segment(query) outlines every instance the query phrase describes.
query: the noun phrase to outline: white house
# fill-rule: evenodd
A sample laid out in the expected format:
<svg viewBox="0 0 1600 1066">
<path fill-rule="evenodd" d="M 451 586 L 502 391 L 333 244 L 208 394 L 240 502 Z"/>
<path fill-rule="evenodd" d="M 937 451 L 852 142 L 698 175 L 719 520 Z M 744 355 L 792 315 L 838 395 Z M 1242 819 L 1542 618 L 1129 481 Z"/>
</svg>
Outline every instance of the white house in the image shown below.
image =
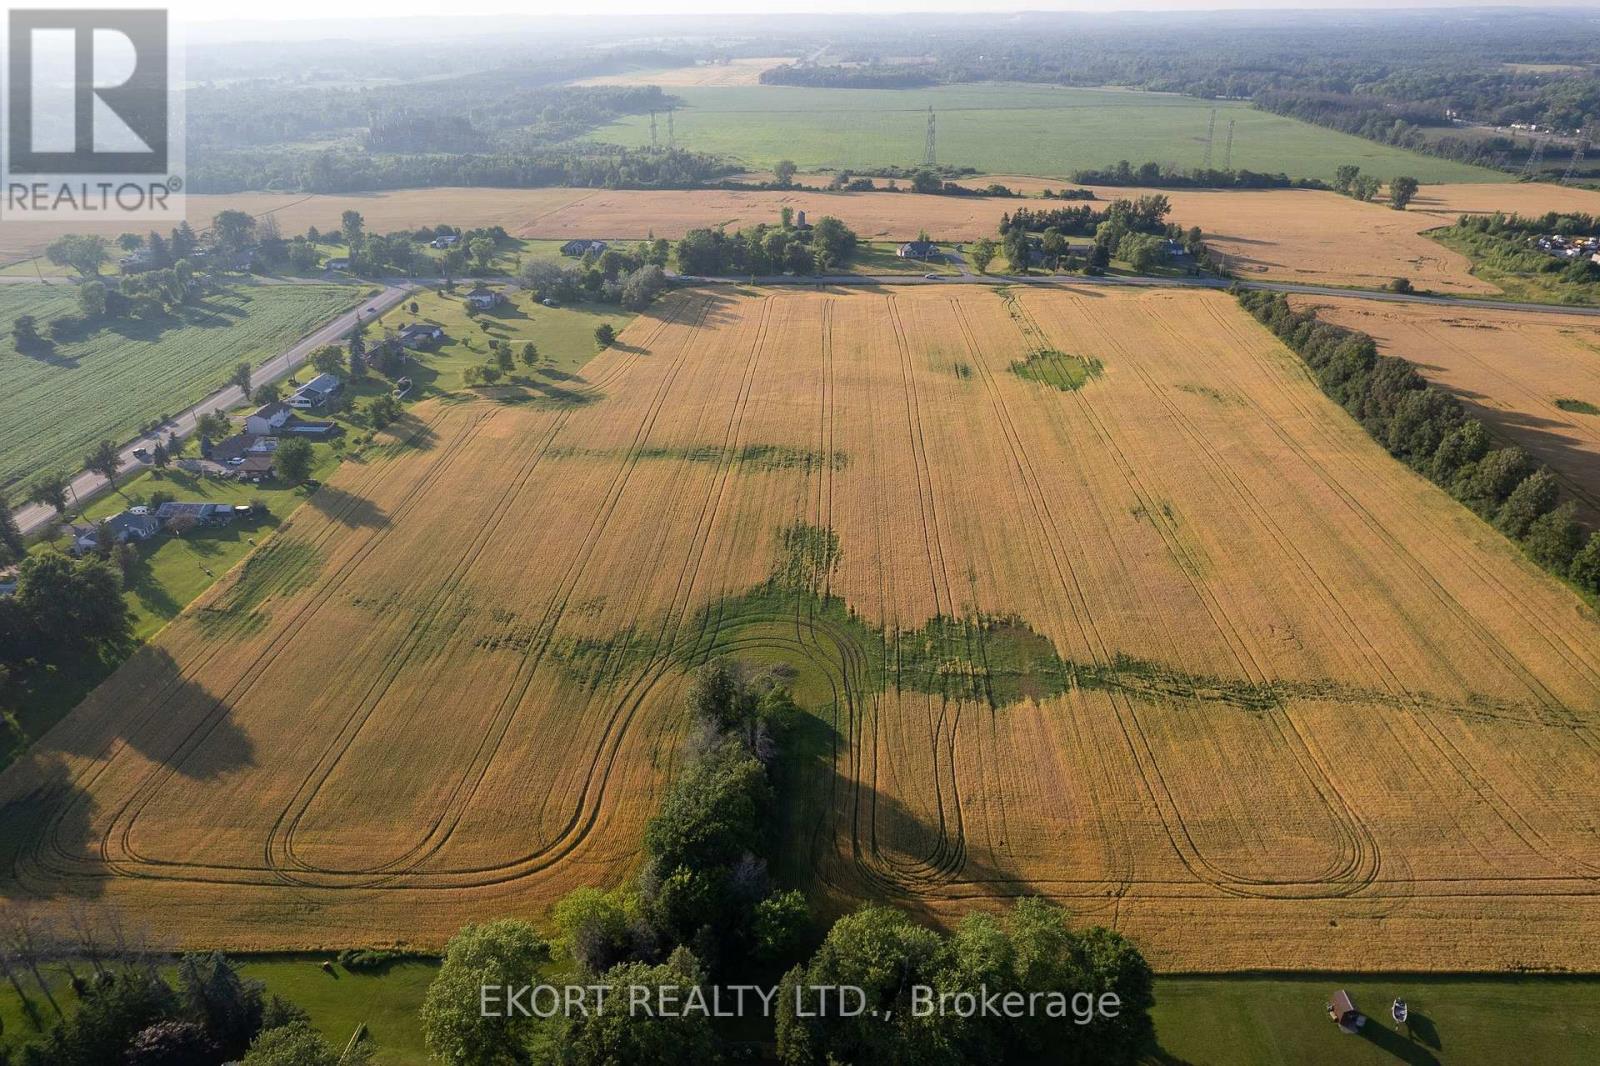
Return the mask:
<svg viewBox="0 0 1600 1066">
<path fill-rule="evenodd" d="M 503 302 L 504 298 L 500 292 L 480 284 L 478 285 L 466 295 L 466 299 L 471 306 L 480 310 L 486 310 L 491 309 Z"/>
<path fill-rule="evenodd" d="M 261 436 L 273 436 L 289 419 L 292 413 L 291 408 L 284 403 L 276 401 L 265 405 L 245 417 L 245 433 Z"/>
</svg>

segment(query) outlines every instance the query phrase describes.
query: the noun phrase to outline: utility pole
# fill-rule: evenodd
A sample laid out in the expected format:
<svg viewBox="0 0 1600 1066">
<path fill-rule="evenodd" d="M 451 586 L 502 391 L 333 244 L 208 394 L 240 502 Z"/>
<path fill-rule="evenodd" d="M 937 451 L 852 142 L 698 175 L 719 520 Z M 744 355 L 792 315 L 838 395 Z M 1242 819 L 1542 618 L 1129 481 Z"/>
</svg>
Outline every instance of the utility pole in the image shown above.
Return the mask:
<svg viewBox="0 0 1600 1066">
<path fill-rule="evenodd" d="M 1573 154 L 1562 179 L 1562 185 L 1568 185 L 1572 183 L 1578 168 L 1582 164 L 1588 146 L 1587 130 L 1580 130 Z"/>
<path fill-rule="evenodd" d="M 1217 111 L 1214 107 L 1210 112 L 1205 144 L 1204 156 L 1202 166 L 1202 170 L 1211 170 L 1213 161 L 1213 150 L 1215 129 L 1217 117 Z"/>
<path fill-rule="evenodd" d="M 936 128 L 935 113 L 931 104 L 928 109 L 927 127 L 923 163 L 925 167 L 933 168 L 937 166 L 936 139 Z"/>
<path fill-rule="evenodd" d="M 1535 133 L 1535 141 L 1534 146 L 1520 173 L 1524 177 L 1532 175 L 1542 161 L 1549 138 L 1539 139 Z"/>
</svg>

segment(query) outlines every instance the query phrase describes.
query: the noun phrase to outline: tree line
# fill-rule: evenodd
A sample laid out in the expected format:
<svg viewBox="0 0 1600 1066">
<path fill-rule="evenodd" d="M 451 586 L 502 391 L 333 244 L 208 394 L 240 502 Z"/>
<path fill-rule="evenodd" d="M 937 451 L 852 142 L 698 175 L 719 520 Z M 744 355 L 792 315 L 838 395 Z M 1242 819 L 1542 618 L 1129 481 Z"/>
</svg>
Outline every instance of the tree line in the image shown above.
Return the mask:
<svg viewBox="0 0 1600 1066">
<path fill-rule="evenodd" d="M 826 272 L 849 259 L 857 244 L 857 235 L 839 219 L 827 215 L 802 228 L 794 224 L 792 210 L 784 207 L 778 225 L 762 223 L 730 234 L 721 228 L 698 228 L 687 231 L 674 247 L 679 269 L 684 274 L 759 276 L 790 272 L 803 275 Z"/>
<path fill-rule="evenodd" d="M 1231 188 L 1242 189 L 1305 188 L 1319 189 L 1328 187 L 1318 179 L 1291 179 L 1284 173 L 1268 174 L 1242 169 L 1181 168 L 1150 161 L 1135 167 L 1125 159 L 1112 166 L 1099 169 L 1081 169 L 1073 172 L 1072 181 L 1083 185 L 1160 187 L 1165 188 Z"/>
<path fill-rule="evenodd" d="M 1562 500 L 1556 477 L 1547 467 L 1535 464 L 1521 447 L 1496 443 L 1482 422 L 1469 416 L 1458 399 L 1430 383 L 1405 359 L 1380 354 L 1371 336 L 1317 320 L 1314 310 L 1295 311 L 1284 294 L 1244 291 L 1236 294 L 1241 304 L 1310 365 L 1323 391 L 1355 417 L 1378 443 L 1499 528 L 1537 563 L 1589 595 L 1600 594 L 1600 531 L 1588 531 L 1578 522 L 1574 503 Z"/>
</svg>

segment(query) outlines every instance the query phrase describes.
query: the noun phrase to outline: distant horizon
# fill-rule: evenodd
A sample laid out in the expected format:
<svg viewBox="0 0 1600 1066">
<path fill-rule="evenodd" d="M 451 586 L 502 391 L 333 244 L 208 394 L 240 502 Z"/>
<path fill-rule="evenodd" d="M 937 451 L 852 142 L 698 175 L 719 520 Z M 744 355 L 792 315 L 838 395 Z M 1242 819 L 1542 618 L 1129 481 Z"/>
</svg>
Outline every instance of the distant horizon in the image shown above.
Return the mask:
<svg viewBox="0 0 1600 1066">
<path fill-rule="evenodd" d="M 423 0 L 342 0 L 336 3 L 284 0 L 261 14 L 243 17 L 204 0 L 176 0 L 163 5 L 186 23 L 210 27 L 376 20 L 390 22 L 444 18 L 495 18 L 534 21 L 548 18 L 576 22 L 640 16 L 696 18 L 785 14 L 818 17 L 833 15 L 1091 14 L 1107 15 L 1177 13 L 1439 10 L 1547 10 L 1568 12 L 1593 7 L 1593 0 L 872 0 L 833 0 L 821 6 L 800 0 L 685 0 L 680 7 L 634 0 L 588 0 L 577 19 L 568 4 L 538 3 L 508 9 L 507 0 L 462 0 L 443 16 L 437 5 Z M 151 6 L 142 1 L 106 6 Z"/>
</svg>

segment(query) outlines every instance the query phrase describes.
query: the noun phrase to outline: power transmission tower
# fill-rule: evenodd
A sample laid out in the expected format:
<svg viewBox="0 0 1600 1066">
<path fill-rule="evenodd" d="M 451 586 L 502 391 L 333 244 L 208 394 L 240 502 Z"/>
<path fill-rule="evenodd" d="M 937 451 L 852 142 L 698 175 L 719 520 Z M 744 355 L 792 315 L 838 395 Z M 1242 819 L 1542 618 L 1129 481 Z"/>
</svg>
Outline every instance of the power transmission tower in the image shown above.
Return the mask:
<svg viewBox="0 0 1600 1066">
<path fill-rule="evenodd" d="M 674 109 L 669 108 L 667 118 L 667 147 L 670 150 L 675 148 L 674 119 Z"/>
<path fill-rule="evenodd" d="M 1213 149 L 1217 112 L 1214 107 L 1210 112 L 1207 131 L 1204 156 L 1202 166 L 1202 170 L 1211 170 L 1213 161 Z"/>
<path fill-rule="evenodd" d="M 1562 179 L 1562 185 L 1571 184 L 1578 168 L 1582 163 L 1589 144 L 1586 135 L 1588 130 L 1580 130 L 1573 154 Z"/>
<path fill-rule="evenodd" d="M 658 136 L 656 112 L 650 111 L 650 145 L 652 152 L 658 151 Z"/>
<path fill-rule="evenodd" d="M 1533 149 L 1520 172 L 1521 176 L 1530 176 L 1541 163 L 1549 138 L 1536 139 Z"/>
<path fill-rule="evenodd" d="M 1230 119 L 1228 123 L 1225 145 L 1223 168 L 1226 171 L 1232 171 L 1231 158 L 1233 145 L 1235 126 L 1235 120 Z"/>
<path fill-rule="evenodd" d="M 928 109 L 928 115 L 925 145 L 923 160 L 923 165 L 932 168 L 937 166 L 936 141 L 936 124 L 934 108 L 930 105 Z"/>
</svg>

